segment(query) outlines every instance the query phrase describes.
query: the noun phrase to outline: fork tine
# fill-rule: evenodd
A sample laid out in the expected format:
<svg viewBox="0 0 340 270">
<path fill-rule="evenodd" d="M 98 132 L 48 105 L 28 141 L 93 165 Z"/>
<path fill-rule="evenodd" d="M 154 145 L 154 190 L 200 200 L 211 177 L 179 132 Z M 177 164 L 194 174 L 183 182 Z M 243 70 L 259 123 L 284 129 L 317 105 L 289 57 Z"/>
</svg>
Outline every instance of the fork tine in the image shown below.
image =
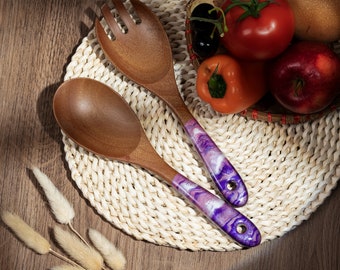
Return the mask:
<svg viewBox="0 0 340 270">
<path fill-rule="evenodd" d="M 98 40 L 101 45 L 101 46 L 106 47 L 111 46 L 112 43 L 110 38 L 107 35 L 101 23 L 98 18 L 96 18 L 95 23 L 96 35 Z"/>
<path fill-rule="evenodd" d="M 119 26 L 112 14 L 110 9 L 106 3 L 102 6 L 101 10 L 105 20 L 112 32 L 115 36 L 120 35 L 118 34 L 123 32 L 122 31 Z"/>
<path fill-rule="evenodd" d="M 124 23 L 127 26 L 128 30 L 131 25 L 132 27 L 132 24 L 135 24 L 131 17 L 130 13 L 129 13 L 121 0 L 111 0 L 115 7 L 115 8 L 119 14 L 120 18 L 122 19 Z"/>
<path fill-rule="evenodd" d="M 133 5 L 134 9 L 137 14 L 137 15 L 141 21 L 146 20 L 150 18 L 150 16 L 155 17 L 155 14 L 142 2 L 138 0 L 130 0 L 131 4 Z M 158 22 L 158 17 L 157 20 Z"/>
</svg>

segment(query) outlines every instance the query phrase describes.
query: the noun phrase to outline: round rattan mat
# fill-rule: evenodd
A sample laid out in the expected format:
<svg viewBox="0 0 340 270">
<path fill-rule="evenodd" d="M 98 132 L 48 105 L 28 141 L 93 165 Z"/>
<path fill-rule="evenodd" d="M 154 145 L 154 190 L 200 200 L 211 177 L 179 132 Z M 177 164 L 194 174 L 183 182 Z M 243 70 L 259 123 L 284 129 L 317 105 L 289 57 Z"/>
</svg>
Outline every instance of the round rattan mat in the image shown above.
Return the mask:
<svg viewBox="0 0 340 270">
<path fill-rule="evenodd" d="M 240 173 L 248 187 L 249 199 L 247 205 L 239 209 L 257 225 L 262 234 L 262 242 L 274 239 L 293 229 L 312 214 L 331 192 L 340 177 L 340 162 L 339 158 L 340 144 L 340 111 L 336 110 L 317 120 L 296 125 L 285 125 L 247 119 L 239 115 L 221 115 L 214 112 L 206 105 L 199 101 L 195 91 L 195 73 L 188 56 L 185 37 L 185 1 L 157 0 L 146 0 L 147 5 L 158 15 L 166 30 L 173 49 L 176 78 L 179 89 L 189 109 Z M 218 230 L 203 216 L 197 212 L 170 187 L 158 177 L 138 167 L 118 162 L 103 159 L 79 147 L 63 134 L 63 141 L 66 158 L 73 179 L 85 197 L 101 216 L 118 228 L 137 239 L 144 240 L 155 244 L 175 247 L 180 249 L 197 250 L 229 251 L 241 248 Z M 124 77 L 105 59 L 92 29 L 77 48 L 66 70 L 65 80 L 78 77 L 87 77 L 106 83 L 124 97 L 138 116 L 152 145 L 165 161 L 181 173 L 214 193 L 219 195 L 204 166 L 173 112 L 159 99 Z"/>
</svg>

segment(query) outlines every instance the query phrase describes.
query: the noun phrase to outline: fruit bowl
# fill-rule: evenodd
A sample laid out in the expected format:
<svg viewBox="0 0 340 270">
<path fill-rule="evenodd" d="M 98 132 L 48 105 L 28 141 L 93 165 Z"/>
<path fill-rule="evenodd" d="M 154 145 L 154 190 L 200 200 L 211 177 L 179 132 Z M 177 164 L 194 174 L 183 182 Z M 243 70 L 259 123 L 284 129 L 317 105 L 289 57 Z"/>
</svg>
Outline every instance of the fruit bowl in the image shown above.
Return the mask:
<svg viewBox="0 0 340 270">
<path fill-rule="evenodd" d="M 285 108 L 275 100 L 275 98 L 268 92 L 261 100 L 252 106 L 238 114 L 244 117 L 255 120 L 271 122 L 277 122 L 283 124 L 296 124 L 314 120 L 340 108 L 340 95 L 338 95 L 328 107 L 320 112 L 309 114 L 297 114 L 290 111 Z M 191 0 L 187 3 L 186 10 L 186 29 L 185 33 L 187 45 L 187 49 L 189 54 L 190 60 L 195 70 L 197 70 L 202 60 L 199 57 L 193 50 L 192 41 L 192 34 L 189 17 L 196 6 L 202 3 L 209 3 L 217 6 L 221 4 L 222 0 Z M 340 40 L 331 44 L 333 50 L 340 56 Z M 223 53 L 224 49 L 220 47 L 217 53 Z"/>
</svg>

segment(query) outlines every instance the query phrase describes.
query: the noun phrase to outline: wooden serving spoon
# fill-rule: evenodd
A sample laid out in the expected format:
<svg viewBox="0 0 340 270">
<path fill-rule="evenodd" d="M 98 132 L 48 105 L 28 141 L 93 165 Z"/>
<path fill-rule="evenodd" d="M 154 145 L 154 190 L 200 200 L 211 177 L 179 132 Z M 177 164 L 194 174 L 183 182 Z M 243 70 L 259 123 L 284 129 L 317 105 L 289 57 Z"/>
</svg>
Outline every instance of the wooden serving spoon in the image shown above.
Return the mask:
<svg viewBox="0 0 340 270">
<path fill-rule="evenodd" d="M 212 178 L 221 192 L 228 202 L 235 206 L 241 206 L 245 205 L 248 199 L 248 193 L 245 185 L 241 177 L 233 166 L 226 158 L 222 152 L 189 111 L 179 93 L 175 79 L 171 47 L 166 33 L 162 25 L 158 19 L 146 5 L 137 0 L 130 0 L 139 18 L 140 23 L 135 23 L 131 15 L 125 7 L 121 0 L 113 0 L 117 14 L 124 23 L 128 31 L 123 33 L 115 18 L 112 14 L 110 8 L 105 4 L 102 8 L 102 13 L 114 37 L 114 41 L 110 39 L 98 19 L 95 21 L 95 26 L 97 38 L 106 57 L 124 74 L 129 78 L 150 91 L 165 101 L 176 114 L 181 121 L 185 130 L 192 141 L 206 166 Z"/>
<path fill-rule="evenodd" d="M 261 241 L 261 235 L 256 226 L 246 217 L 230 205 L 177 172 L 160 157 L 149 142 L 137 117 L 128 104 L 119 94 L 105 84 L 86 78 L 77 78 L 65 82 L 59 87 L 54 96 L 53 105 L 54 114 L 57 122 L 66 135 L 82 147 L 103 157 L 137 165 L 155 173 L 165 180 L 184 197 L 188 199 L 196 208 L 200 210 L 223 231 L 242 246 L 251 247 L 258 245 Z"/>
</svg>

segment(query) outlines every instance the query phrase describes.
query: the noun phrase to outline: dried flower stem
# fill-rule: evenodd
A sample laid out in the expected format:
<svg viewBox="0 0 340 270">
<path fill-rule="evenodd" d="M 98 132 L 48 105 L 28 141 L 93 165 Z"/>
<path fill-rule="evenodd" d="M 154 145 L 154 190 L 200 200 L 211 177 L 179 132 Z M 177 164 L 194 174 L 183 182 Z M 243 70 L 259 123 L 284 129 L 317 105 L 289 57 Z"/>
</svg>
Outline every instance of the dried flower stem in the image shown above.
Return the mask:
<svg viewBox="0 0 340 270">
<path fill-rule="evenodd" d="M 55 251 L 51 249 L 50 250 L 50 254 L 53 255 L 58 258 L 68 263 L 74 267 L 77 267 L 77 269 L 84 269 L 84 268 L 72 260 L 56 251 Z"/>
<path fill-rule="evenodd" d="M 59 265 L 61 266 L 56 266 L 51 268 L 50 270 L 84 270 L 84 268 L 76 266 L 64 265 Z"/>
<path fill-rule="evenodd" d="M 90 244 L 79 234 L 81 233 L 77 233 L 79 232 L 73 227 L 72 223 L 68 223 L 68 225 L 70 229 L 80 240 L 84 242 L 84 244 L 86 244 L 89 248 L 90 246 Z"/>
</svg>

